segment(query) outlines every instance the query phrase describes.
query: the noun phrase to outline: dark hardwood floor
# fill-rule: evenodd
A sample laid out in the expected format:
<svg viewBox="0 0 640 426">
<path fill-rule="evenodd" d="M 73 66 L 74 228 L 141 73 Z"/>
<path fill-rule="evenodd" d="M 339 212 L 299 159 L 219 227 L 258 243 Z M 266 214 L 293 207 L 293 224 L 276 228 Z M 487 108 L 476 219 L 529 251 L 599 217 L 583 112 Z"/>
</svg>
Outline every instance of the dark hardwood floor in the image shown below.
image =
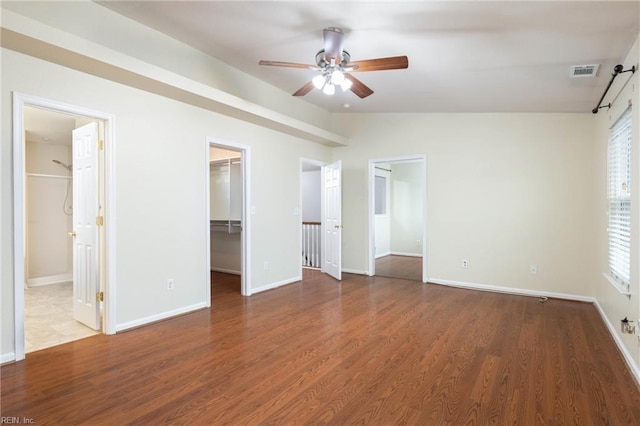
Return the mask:
<svg viewBox="0 0 640 426">
<path fill-rule="evenodd" d="M 213 273 L 213 309 L 203 310 L 112 336 L 101 335 L 28 354 L 25 361 L 1 367 L 1 415 L 31 418 L 36 424 L 145 425 L 176 424 L 204 425 L 211 424 L 367 424 L 454 425 L 471 424 L 640 425 L 640 391 L 593 305 L 551 299 L 544 303 L 535 298 L 466 290 L 403 280 L 345 274 L 340 283 L 314 270 L 304 270 L 305 281 L 245 298 L 239 294 L 239 277 Z"/>
<path fill-rule="evenodd" d="M 418 281 L 422 281 L 422 257 L 417 257 L 393 255 L 387 255 L 379 258 L 375 260 L 375 275 L 377 276 L 407 279 Z"/>
</svg>

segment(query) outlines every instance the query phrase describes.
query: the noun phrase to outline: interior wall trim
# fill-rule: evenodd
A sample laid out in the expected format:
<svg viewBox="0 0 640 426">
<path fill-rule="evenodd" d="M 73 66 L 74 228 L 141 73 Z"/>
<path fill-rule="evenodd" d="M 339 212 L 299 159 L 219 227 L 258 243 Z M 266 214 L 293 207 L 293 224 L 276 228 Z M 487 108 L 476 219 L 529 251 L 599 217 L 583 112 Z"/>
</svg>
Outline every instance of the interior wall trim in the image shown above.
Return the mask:
<svg viewBox="0 0 640 426">
<path fill-rule="evenodd" d="M 297 282 L 302 281 L 302 276 L 298 276 L 296 277 L 268 284 L 252 289 L 251 294 L 255 294 L 261 292 L 269 290 L 290 284 Z"/>
<path fill-rule="evenodd" d="M 207 302 L 200 302 L 192 305 L 150 316 L 119 324 L 116 325 L 116 331 L 118 332 L 151 324 L 152 323 L 166 319 L 179 315 L 190 313 L 201 309 L 208 308 Z"/>
<path fill-rule="evenodd" d="M 634 359 L 628 350 L 621 338 L 616 328 L 609 320 L 607 316 L 597 300 L 594 300 L 594 304 L 617 346 L 620 351 L 636 382 L 640 387 L 640 370 L 636 364 Z"/>
<path fill-rule="evenodd" d="M 476 290 L 503 293 L 523 296 L 536 297 L 544 297 L 591 303 L 595 303 L 596 299 L 592 297 L 570 294 L 553 292 L 532 290 L 517 288 L 484 284 L 433 278 L 429 278 L 428 283 Z"/>
<path fill-rule="evenodd" d="M 15 352 L 9 352 L 0 355 L 0 365 L 4 365 L 4 364 L 13 362 L 17 359 L 16 358 Z"/>
</svg>

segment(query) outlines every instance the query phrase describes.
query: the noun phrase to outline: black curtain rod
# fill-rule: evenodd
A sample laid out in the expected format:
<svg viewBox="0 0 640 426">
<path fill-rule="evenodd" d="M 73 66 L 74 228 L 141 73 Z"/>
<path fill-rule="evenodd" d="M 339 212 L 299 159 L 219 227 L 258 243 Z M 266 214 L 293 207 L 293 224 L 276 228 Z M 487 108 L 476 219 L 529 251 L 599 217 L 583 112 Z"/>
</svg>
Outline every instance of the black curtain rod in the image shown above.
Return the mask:
<svg viewBox="0 0 640 426">
<path fill-rule="evenodd" d="M 592 111 L 593 114 L 597 114 L 600 108 L 606 108 L 604 107 L 611 108 L 611 103 L 605 105 L 601 105 L 601 104 L 605 97 L 613 82 L 618 75 L 622 73 L 630 72 L 635 73 L 635 65 L 631 67 L 631 68 L 627 70 L 623 70 L 623 65 L 619 64 L 614 67 L 611 79 L 608 84 L 597 105 Z"/>
<path fill-rule="evenodd" d="M 375 166 L 375 168 L 381 170 L 389 172 L 391 172 L 391 170 L 380 167 L 379 166 Z"/>
</svg>

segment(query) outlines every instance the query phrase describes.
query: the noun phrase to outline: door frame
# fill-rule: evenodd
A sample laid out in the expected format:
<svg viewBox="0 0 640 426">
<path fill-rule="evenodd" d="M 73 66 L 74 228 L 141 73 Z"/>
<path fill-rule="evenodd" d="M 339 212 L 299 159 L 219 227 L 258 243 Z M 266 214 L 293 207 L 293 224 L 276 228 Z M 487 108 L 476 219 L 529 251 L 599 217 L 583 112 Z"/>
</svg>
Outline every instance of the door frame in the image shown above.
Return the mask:
<svg viewBox="0 0 640 426">
<path fill-rule="evenodd" d="M 14 350 L 15 362 L 25 359 L 25 308 L 24 304 L 25 262 L 24 254 L 25 246 L 25 150 L 24 107 L 34 107 L 81 116 L 102 121 L 104 125 L 104 149 L 101 162 L 101 172 L 104 185 L 104 225 L 98 250 L 102 261 L 99 265 L 101 277 L 104 283 L 104 300 L 102 315 L 103 321 L 102 330 L 103 334 L 114 334 L 116 330 L 115 323 L 116 298 L 115 289 L 116 266 L 115 235 L 116 202 L 115 191 L 115 116 L 108 113 L 12 91 L 13 115 L 13 127 L 12 131 L 13 147 L 13 224 L 14 310 Z"/>
<path fill-rule="evenodd" d="M 423 227 L 422 232 L 422 282 L 426 283 L 428 280 L 427 238 L 428 234 L 427 229 L 427 188 L 428 184 L 427 163 L 427 155 L 408 155 L 410 156 L 391 157 L 375 159 L 370 159 L 368 163 L 368 234 L 369 241 L 368 250 L 368 275 L 375 276 L 375 166 L 379 163 L 388 163 L 412 161 L 420 162 L 422 166 L 422 203 L 423 207 L 422 218 Z"/>
<path fill-rule="evenodd" d="M 251 222 L 248 210 L 250 203 L 250 147 L 246 145 L 226 140 L 210 137 L 206 138 L 205 168 L 206 172 L 205 187 L 206 212 L 205 216 L 206 220 L 206 256 L 207 270 L 210 271 L 211 265 L 211 247 L 210 222 L 210 147 L 217 147 L 232 150 L 240 152 L 241 158 L 242 190 L 242 209 L 241 218 L 242 222 L 241 243 L 241 294 L 244 296 L 251 296 L 251 276 L 250 272 L 251 250 Z M 207 285 L 207 303 L 210 308 L 211 305 L 211 285 Z"/>
</svg>

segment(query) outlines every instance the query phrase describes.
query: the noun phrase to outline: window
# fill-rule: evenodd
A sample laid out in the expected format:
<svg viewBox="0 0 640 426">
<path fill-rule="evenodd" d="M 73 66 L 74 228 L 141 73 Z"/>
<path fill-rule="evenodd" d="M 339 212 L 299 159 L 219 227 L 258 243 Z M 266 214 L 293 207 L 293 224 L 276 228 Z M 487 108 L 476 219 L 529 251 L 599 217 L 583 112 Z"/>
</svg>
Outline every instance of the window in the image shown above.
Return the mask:
<svg viewBox="0 0 640 426">
<path fill-rule="evenodd" d="M 608 256 L 610 278 L 615 286 L 623 293 L 629 293 L 630 273 L 631 198 L 631 163 L 632 121 L 631 106 L 620 117 L 611 128 L 608 146 Z"/>
<path fill-rule="evenodd" d="M 383 215 L 387 213 L 386 199 L 387 197 L 387 181 L 386 177 L 382 176 L 375 176 L 375 214 L 379 215 Z"/>
</svg>

